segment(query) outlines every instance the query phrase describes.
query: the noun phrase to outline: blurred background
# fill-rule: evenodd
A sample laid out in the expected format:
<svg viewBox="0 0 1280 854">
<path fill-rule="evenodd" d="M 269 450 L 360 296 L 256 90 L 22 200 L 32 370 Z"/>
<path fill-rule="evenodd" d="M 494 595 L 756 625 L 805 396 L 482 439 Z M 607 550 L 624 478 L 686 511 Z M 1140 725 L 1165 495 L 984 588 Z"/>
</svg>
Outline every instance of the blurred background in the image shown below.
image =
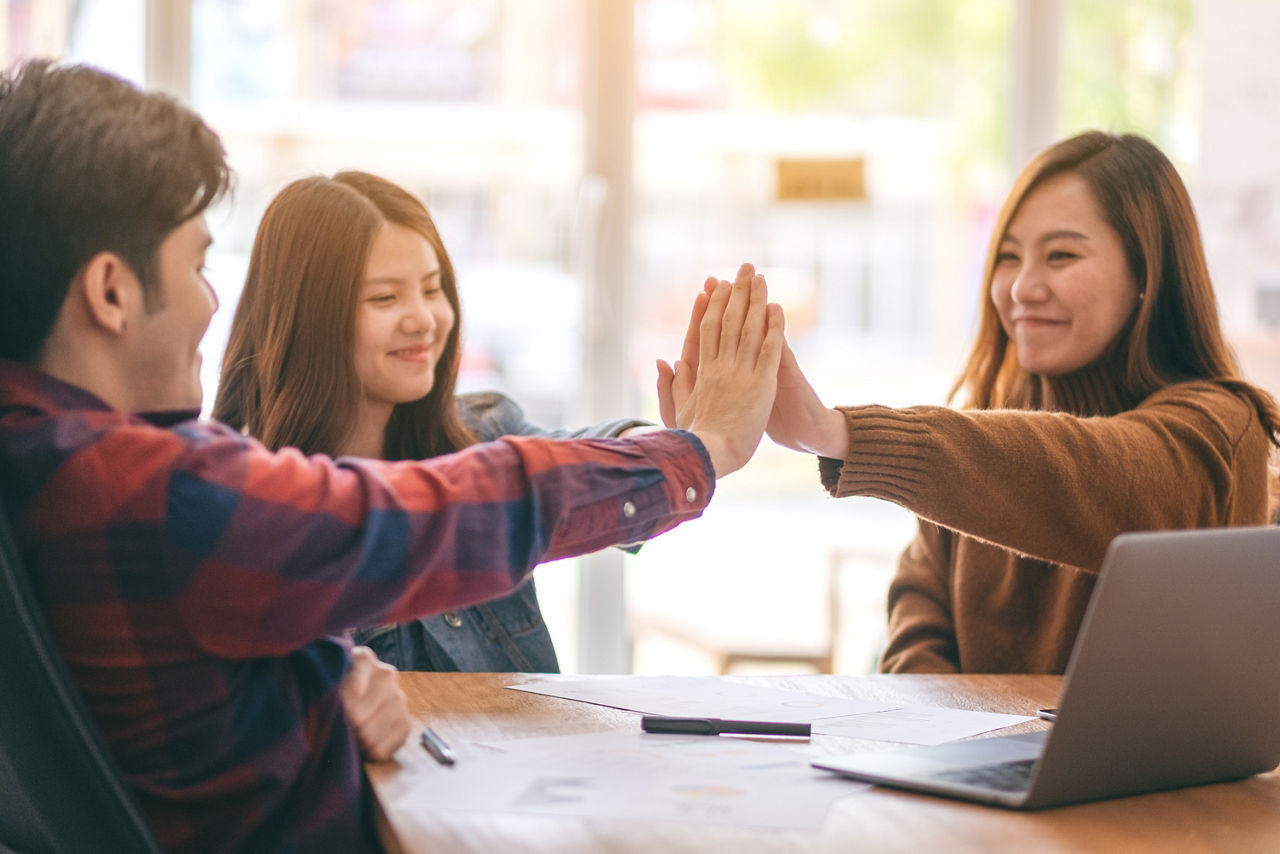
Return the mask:
<svg viewBox="0 0 1280 854">
<path fill-rule="evenodd" d="M 464 319 L 462 390 L 496 388 L 512 395 L 536 422 L 557 427 L 634 413 L 657 421 L 654 358 L 676 358 L 692 298 L 708 273 L 730 278 L 741 261 L 755 262 L 786 311 L 789 341 L 827 403 L 944 403 L 974 330 L 980 268 L 992 220 L 1016 172 L 1040 146 L 1087 128 L 1147 134 L 1170 155 L 1188 183 L 1200 214 L 1225 323 L 1249 379 L 1280 393 L 1280 72 L 1271 55 L 1280 35 L 1280 3 L 1271 0 L 329 0 L 0 0 L 0 64 L 49 55 L 95 64 L 188 101 L 223 138 L 238 177 L 234 196 L 209 215 L 216 239 L 209 275 L 223 305 L 205 342 L 205 403 L 214 399 L 219 361 L 257 223 L 269 198 L 295 177 L 356 167 L 383 175 L 420 194 L 434 215 L 458 272 Z M 915 531 L 910 513 L 872 499 L 831 500 L 819 486 L 815 461 L 764 441 L 751 465 L 723 481 L 703 519 L 652 541 L 634 558 L 613 552 L 543 566 L 535 577 L 565 671 L 664 673 L 871 671 L 883 638 L 885 589 L 898 553 Z"/>
</svg>

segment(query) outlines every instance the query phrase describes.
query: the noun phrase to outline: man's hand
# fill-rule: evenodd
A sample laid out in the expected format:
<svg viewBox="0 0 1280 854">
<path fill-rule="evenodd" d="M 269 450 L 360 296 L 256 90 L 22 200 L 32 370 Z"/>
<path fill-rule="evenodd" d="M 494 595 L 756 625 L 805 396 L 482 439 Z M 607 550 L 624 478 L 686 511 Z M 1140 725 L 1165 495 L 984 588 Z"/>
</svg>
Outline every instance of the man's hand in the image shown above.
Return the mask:
<svg viewBox="0 0 1280 854">
<path fill-rule="evenodd" d="M 727 281 L 707 282 L 710 293 L 698 294 L 680 358 L 674 369 L 659 361 L 658 395 L 663 422 L 669 427 L 681 427 L 697 434 L 708 450 L 717 478 L 743 467 L 758 445 L 773 404 L 783 340 L 783 316 L 780 306 L 767 303 L 766 284 L 750 264 L 743 264 L 732 286 Z"/>
<path fill-rule="evenodd" d="M 352 649 L 352 667 L 340 685 L 340 694 L 348 721 L 354 729 L 362 756 L 368 760 L 388 760 L 407 740 L 412 727 L 405 696 L 398 683 L 396 668 L 379 660 L 369 647 L 357 646 Z"/>
</svg>

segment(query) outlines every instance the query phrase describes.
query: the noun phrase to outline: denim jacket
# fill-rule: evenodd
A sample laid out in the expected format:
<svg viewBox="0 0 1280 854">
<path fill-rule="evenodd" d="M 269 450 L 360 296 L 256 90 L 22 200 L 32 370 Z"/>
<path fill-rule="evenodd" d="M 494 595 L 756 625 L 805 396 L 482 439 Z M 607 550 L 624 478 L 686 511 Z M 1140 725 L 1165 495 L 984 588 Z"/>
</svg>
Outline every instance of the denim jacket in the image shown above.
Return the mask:
<svg viewBox="0 0 1280 854">
<path fill-rule="evenodd" d="M 368 646 L 382 659 L 401 670 L 491 672 L 560 672 L 552 640 L 543 621 L 532 576 L 518 590 L 502 598 L 402 624 L 353 631 L 354 642 Z M 576 430 L 546 430 L 526 420 L 522 409 L 511 399 L 494 391 L 457 396 L 459 415 L 480 441 L 490 441 L 505 435 L 527 435 L 560 438 L 607 438 L 648 422 L 634 419 L 618 419 Z"/>
</svg>

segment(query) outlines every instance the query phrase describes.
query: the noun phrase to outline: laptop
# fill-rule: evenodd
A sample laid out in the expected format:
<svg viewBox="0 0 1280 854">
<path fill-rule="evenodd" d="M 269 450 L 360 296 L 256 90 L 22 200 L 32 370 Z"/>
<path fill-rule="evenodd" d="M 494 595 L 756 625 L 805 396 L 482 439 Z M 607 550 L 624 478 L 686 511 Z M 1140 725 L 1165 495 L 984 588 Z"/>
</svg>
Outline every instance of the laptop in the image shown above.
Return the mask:
<svg viewBox="0 0 1280 854">
<path fill-rule="evenodd" d="M 1280 526 L 1120 534 L 1110 546 L 1066 671 L 1055 723 L 1046 731 L 949 743 L 937 746 L 827 757 L 812 766 L 866 782 L 1016 809 L 1035 809 L 1243 778 L 1275 769 L 1280 759 Z"/>
</svg>

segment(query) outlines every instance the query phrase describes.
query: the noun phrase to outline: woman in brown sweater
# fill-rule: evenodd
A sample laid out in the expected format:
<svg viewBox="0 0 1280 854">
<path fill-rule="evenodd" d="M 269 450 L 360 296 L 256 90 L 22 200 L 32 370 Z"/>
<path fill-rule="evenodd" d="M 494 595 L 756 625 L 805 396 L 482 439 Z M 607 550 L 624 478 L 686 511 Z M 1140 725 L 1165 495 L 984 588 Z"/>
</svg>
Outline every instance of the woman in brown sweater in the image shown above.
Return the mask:
<svg viewBox="0 0 1280 854">
<path fill-rule="evenodd" d="M 819 455 L 822 482 L 834 496 L 876 496 L 904 506 L 919 516 L 919 534 L 904 552 L 890 589 L 888 642 L 880 667 L 889 672 L 1063 672 L 1106 549 L 1114 536 L 1123 531 L 1262 524 L 1267 520 L 1269 445 L 1280 443 L 1280 414 L 1271 395 L 1244 382 L 1224 340 L 1190 198 L 1171 163 L 1145 139 L 1092 132 L 1060 142 L 1039 155 L 1020 175 L 997 220 L 985 268 L 979 335 L 951 397 L 962 397 L 963 408 L 856 406 L 829 409 L 819 401 L 789 351 L 784 357 L 770 434 L 779 444 Z"/>
</svg>

